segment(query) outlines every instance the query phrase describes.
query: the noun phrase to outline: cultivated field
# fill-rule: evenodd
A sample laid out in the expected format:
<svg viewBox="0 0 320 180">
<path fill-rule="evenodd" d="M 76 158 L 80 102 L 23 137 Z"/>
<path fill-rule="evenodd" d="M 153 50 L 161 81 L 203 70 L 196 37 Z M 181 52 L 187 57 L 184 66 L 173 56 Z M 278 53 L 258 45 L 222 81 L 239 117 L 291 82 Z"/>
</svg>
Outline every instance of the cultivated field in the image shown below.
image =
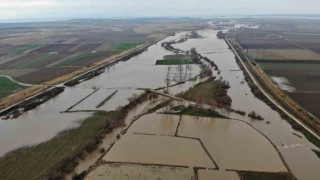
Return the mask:
<svg viewBox="0 0 320 180">
<path fill-rule="evenodd" d="M 300 49 L 302 48 L 298 46 L 282 39 L 260 38 L 261 39 L 257 38 L 258 39 L 252 38 L 247 38 L 249 39 L 241 38 L 237 38 L 237 40 L 243 48 L 248 49 Z"/>
<path fill-rule="evenodd" d="M 0 75 L 0 90 L 1 88 L 0 95 L 0 99 L 1 99 L 16 92 L 21 90 L 27 88 L 27 86 L 23 86 L 12 81 L 6 77 L 1 77 Z"/>
<path fill-rule="evenodd" d="M 160 19 L 100 20 L 73 20 L 52 22 L 34 23 L 0 24 L 0 75 L 8 75 L 21 82 L 36 84 L 42 84 L 65 75 L 78 71 L 94 67 L 101 62 L 116 55 L 129 51 L 141 45 L 148 44 L 166 36 L 167 34 L 171 34 L 183 30 L 191 30 L 206 26 L 205 20 L 189 19 L 179 19 L 173 20 L 164 18 Z"/>
<path fill-rule="evenodd" d="M 252 23 L 256 23 L 262 26 L 260 29 L 243 30 L 236 34 L 236 39 L 243 48 L 247 50 L 248 54 L 257 62 L 268 75 L 278 78 L 284 78 L 295 90 L 295 92 L 287 92 L 289 96 L 302 105 L 306 109 L 318 117 L 320 117 L 318 110 L 320 103 L 320 101 L 315 101 L 315 99 L 319 99 L 320 87 L 320 39 L 319 22 L 314 20 L 262 20 L 259 22 L 252 20 Z"/>
<path fill-rule="evenodd" d="M 249 49 L 248 52 L 250 56 L 259 62 L 259 60 L 263 60 L 267 61 L 268 60 L 270 61 L 275 60 L 275 62 L 279 62 L 288 61 L 292 62 L 293 61 L 297 61 L 301 62 L 306 61 L 319 61 L 320 64 L 320 54 L 318 54 L 312 51 L 303 49 L 287 50 L 289 49 L 276 49 L 278 50 L 272 49 Z"/>
<path fill-rule="evenodd" d="M 220 179 L 240 179 L 241 174 L 239 171 L 248 171 L 248 175 L 254 175 L 254 172 L 265 172 L 260 177 L 278 176 L 282 172 L 285 177 L 289 177 L 286 168 L 277 152 L 267 139 L 250 126 L 243 122 L 234 120 L 211 118 L 205 118 L 190 116 L 183 116 L 160 114 L 150 114 L 141 117 L 129 128 L 128 132 L 121 137 L 106 154 L 97 167 L 91 169 L 85 179 L 101 179 L 116 178 L 127 179 L 134 178 L 157 179 L 164 177 L 168 179 L 193 179 L 198 176 L 202 179 L 209 179 L 214 177 Z M 240 129 L 242 133 L 239 134 Z"/>
</svg>

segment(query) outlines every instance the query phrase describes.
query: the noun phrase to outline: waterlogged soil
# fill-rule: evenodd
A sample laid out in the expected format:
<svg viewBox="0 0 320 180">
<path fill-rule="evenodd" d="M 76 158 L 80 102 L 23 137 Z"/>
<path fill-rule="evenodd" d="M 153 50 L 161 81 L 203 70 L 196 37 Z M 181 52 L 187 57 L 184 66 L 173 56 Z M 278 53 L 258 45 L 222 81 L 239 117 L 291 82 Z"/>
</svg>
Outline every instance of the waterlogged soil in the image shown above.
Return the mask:
<svg viewBox="0 0 320 180">
<path fill-rule="evenodd" d="M 217 31 L 209 30 L 203 30 L 197 32 L 205 38 L 201 39 L 191 39 L 183 43 L 174 45 L 174 47 L 184 50 L 188 50 L 192 47 L 196 47 L 197 51 L 204 56 L 215 62 L 221 71 L 219 75 L 215 72 L 218 77 L 222 76 L 224 80 L 228 81 L 231 87 L 228 91 L 228 95 L 232 98 L 232 108 L 238 110 L 244 111 L 248 113 L 254 111 L 265 119 L 264 121 L 256 121 L 246 116 L 242 116 L 230 113 L 230 117 L 243 120 L 249 123 L 271 140 L 271 141 L 281 153 L 293 174 L 299 179 L 314 179 L 316 180 L 320 178 L 320 161 L 312 150 L 313 149 L 318 149 L 306 139 L 304 135 L 294 129 L 284 120 L 280 116 L 277 112 L 273 110 L 263 102 L 256 98 L 252 93 L 247 83 L 245 82 L 243 73 L 239 68 L 235 60 L 234 55 L 228 48 L 226 42 L 222 39 L 218 39 L 216 36 Z M 300 166 L 301 162 L 300 156 L 308 159 L 304 166 Z M 281 147 L 287 147 L 291 150 L 284 151 Z M 303 153 L 300 150 L 301 146 L 305 147 Z M 293 133 L 300 135 L 298 136 L 294 135 Z"/>
<path fill-rule="evenodd" d="M 201 180 L 212 180 L 216 179 L 217 180 L 241 180 L 236 172 L 228 171 L 224 171 L 206 170 L 201 169 L 199 170 L 198 171 L 198 179 Z"/>
<path fill-rule="evenodd" d="M 147 164 L 156 164 L 177 166 L 181 166 L 204 167 L 215 168 L 215 166 L 206 153 L 202 147 L 199 141 L 192 139 L 181 138 L 177 137 L 163 136 L 143 135 L 133 134 L 129 134 L 122 137 L 112 148 L 106 155 L 103 160 L 107 162 L 125 162 Z"/>
<path fill-rule="evenodd" d="M 132 125 L 128 131 L 130 133 L 152 134 L 161 135 L 169 135 L 174 136 L 176 132 L 176 131 L 180 118 L 179 116 L 175 116 L 164 114 L 150 114 L 142 117 L 136 122 Z"/>
</svg>

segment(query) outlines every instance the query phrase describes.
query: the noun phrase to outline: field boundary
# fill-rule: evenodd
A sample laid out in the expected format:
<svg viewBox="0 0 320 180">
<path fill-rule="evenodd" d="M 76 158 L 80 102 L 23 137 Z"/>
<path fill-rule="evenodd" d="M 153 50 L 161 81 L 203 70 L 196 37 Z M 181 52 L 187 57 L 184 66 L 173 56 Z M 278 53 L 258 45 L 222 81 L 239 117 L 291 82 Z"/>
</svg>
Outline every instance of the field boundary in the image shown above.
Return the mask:
<svg viewBox="0 0 320 180">
<path fill-rule="evenodd" d="M 75 79 L 81 77 L 81 76 L 94 71 L 98 70 L 99 68 L 103 68 L 103 67 L 117 62 L 122 60 L 123 58 L 128 57 L 140 50 L 146 49 L 151 46 L 158 43 L 159 42 L 168 37 L 169 36 L 165 36 L 158 39 L 150 43 L 143 45 L 137 47 L 132 49 L 128 52 L 120 56 L 106 62 L 100 61 L 103 62 L 103 63 L 94 67 L 91 68 L 93 69 L 86 70 L 80 73 L 76 74 L 78 72 L 76 71 L 68 74 L 65 76 L 70 76 L 72 77 L 66 79 L 61 82 L 60 82 L 55 85 L 44 84 L 42 85 L 36 85 L 41 88 L 40 89 L 36 89 L 31 92 L 27 95 L 17 100 L 12 100 L 15 102 L 11 103 L 7 103 L 3 100 L 5 100 L 8 98 L 4 98 L 4 99 L 0 101 L 0 103 L 4 103 L 4 108 L 0 109 L 0 113 L 1 113 L 17 105 L 18 105 L 26 100 L 30 99 L 37 96 L 38 95 L 50 90 L 67 82 Z M 23 94 L 23 91 L 11 95 L 10 97 L 12 97 L 22 92 Z M 52 80 L 46 83 L 52 82 L 51 81 L 55 81 L 55 79 L 53 79 L 54 80 Z M 31 86 L 34 87 L 36 86 Z M 29 89 L 28 87 L 27 90 Z"/>
<path fill-rule="evenodd" d="M 243 63 L 243 59 L 238 53 L 235 49 L 233 45 L 228 38 L 225 38 L 225 40 L 234 53 L 235 55 L 240 61 L 245 70 L 248 74 L 252 80 L 255 85 L 259 88 L 266 98 L 267 98 L 284 113 L 292 119 L 306 130 L 315 137 L 319 140 L 320 140 L 320 138 L 317 133 L 312 130 L 308 127 L 300 120 L 293 115 L 294 114 L 289 113 L 287 109 L 286 109 L 278 102 L 263 88 L 255 77 L 244 62 Z"/>
</svg>

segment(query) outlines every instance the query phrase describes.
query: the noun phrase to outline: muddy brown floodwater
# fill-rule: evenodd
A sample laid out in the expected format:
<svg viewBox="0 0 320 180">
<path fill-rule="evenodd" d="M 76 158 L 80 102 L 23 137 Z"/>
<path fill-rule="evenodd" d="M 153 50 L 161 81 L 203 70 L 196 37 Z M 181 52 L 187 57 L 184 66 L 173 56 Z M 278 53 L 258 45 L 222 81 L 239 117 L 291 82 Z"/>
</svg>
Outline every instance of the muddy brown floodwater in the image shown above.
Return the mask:
<svg viewBox="0 0 320 180">
<path fill-rule="evenodd" d="M 234 55 L 223 40 L 215 38 L 217 31 L 211 30 L 202 30 L 197 32 L 205 38 L 199 39 L 190 39 L 183 43 L 173 45 L 176 49 L 189 50 L 194 47 L 204 56 L 215 62 L 221 71 L 219 75 L 214 71 L 215 75 L 220 76 L 225 80 L 229 82 L 231 87 L 228 91 L 228 95 L 232 98 L 232 108 L 249 112 L 254 111 L 266 119 L 262 121 L 256 121 L 244 116 L 230 114 L 231 118 L 243 120 L 248 124 L 230 120 L 225 123 L 219 120 L 202 120 L 197 122 L 177 118 L 154 115 L 143 117 L 133 123 L 125 134 L 116 142 L 117 136 L 123 129 L 119 128 L 104 138 L 101 147 L 107 149 L 115 142 L 111 149 L 103 158 L 105 162 L 92 171 L 87 178 L 100 178 L 104 175 L 113 179 L 132 176 L 133 178 L 158 179 L 158 177 L 179 177 L 183 179 L 194 179 L 194 170 L 191 166 L 207 167 L 206 171 L 198 168 L 198 176 L 205 178 L 209 176 L 218 177 L 236 177 L 233 172 L 227 173 L 223 170 L 228 168 L 261 170 L 266 171 L 287 171 L 277 152 L 272 146 L 273 144 L 284 159 L 292 173 L 299 179 L 320 179 L 320 160 L 311 149 L 318 149 L 306 139 L 304 135 L 294 130 L 279 114 L 257 98 L 252 94 L 248 85 L 244 80 L 243 74 L 236 63 Z M 166 86 L 166 78 L 175 79 L 186 79 L 199 75 L 200 69 L 197 65 L 183 66 L 185 74 L 174 72 L 178 66 L 155 66 L 156 61 L 166 55 L 174 54 L 161 47 L 161 43 L 177 39 L 187 32 L 183 32 L 167 38 L 149 47 L 147 51 L 124 62 L 120 62 L 109 68 L 102 74 L 92 79 L 72 87 L 67 87 L 63 93 L 35 109 L 25 113 L 15 120 L 6 121 L 0 120 L 0 155 L 3 155 L 14 149 L 24 146 L 37 144 L 52 138 L 60 132 L 66 129 L 79 126 L 80 122 L 92 114 L 83 112 L 67 113 L 61 113 L 71 107 L 70 111 L 87 110 L 112 110 L 127 103 L 127 99 L 135 93 L 142 93 L 135 88 L 157 88 Z M 126 120 L 126 128 L 135 117 L 157 103 L 149 101 L 140 105 L 130 113 Z M 93 153 L 75 169 L 75 173 L 79 174 L 95 162 L 101 154 Z M 200 81 L 194 81 L 169 88 L 171 95 L 187 90 Z M 119 91 L 102 106 L 97 109 L 97 105 L 109 96 L 115 90 Z M 233 144 L 238 146 L 241 150 L 237 153 L 233 148 Z M 179 125 L 178 135 L 191 136 L 193 138 L 175 136 Z M 213 172 L 209 171 L 219 166 L 221 170 Z M 228 158 L 226 152 L 234 154 Z M 257 147 L 259 152 L 250 147 Z M 245 164 L 246 160 L 253 164 Z M 179 165 L 179 167 L 171 167 L 171 165 Z M 262 160 L 258 162 L 253 162 L 256 159 Z M 238 156 L 240 162 L 235 162 Z M 147 167 L 143 164 L 153 164 Z M 226 144 L 220 146 L 221 142 Z M 298 134 L 301 138 L 293 134 Z M 227 144 L 224 139 L 228 139 Z M 202 127 L 203 131 L 199 132 Z"/>
<path fill-rule="evenodd" d="M 198 138 L 203 142 L 208 151 L 213 157 L 221 169 L 250 171 L 267 172 L 285 172 L 287 171 L 277 152 L 269 141 L 262 135 L 250 126 L 242 121 L 221 119 L 204 118 L 200 118 L 187 116 L 183 116 L 177 134 L 178 136 Z"/>
<path fill-rule="evenodd" d="M 88 81 L 82 83 L 74 87 L 66 87 L 64 92 L 33 110 L 27 112 L 16 119 L 8 121 L 4 120 L 0 120 L 0 156 L 4 155 L 10 151 L 23 146 L 34 145 L 48 140 L 52 138 L 62 131 L 67 129 L 76 127 L 80 125 L 81 121 L 90 116 L 92 114 L 80 112 L 74 113 L 59 113 L 73 107 L 70 111 L 85 110 L 113 110 L 128 103 L 127 98 L 135 94 L 139 94 L 143 91 L 136 91 L 135 88 L 157 88 L 166 86 L 165 80 L 167 76 L 168 66 L 159 66 L 155 65 L 156 61 L 166 55 L 174 54 L 162 48 L 160 43 L 178 38 L 186 32 L 167 38 L 149 47 L 147 51 L 124 62 L 120 62 L 111 67 L 107 68 L 104 73 Z M 97 109 L 94 108 L 104 99 L 111 94 L 114 90 L 119 90 L 117 94 L 101 107 Z M 187 89 L 194 84 L 189 82 L 178 87 L 169 88 L 174 92 L 180 92 Z M 193 65 L 191 70 L 187 73 L 192 77 L 198 75 L 200 70 L 199 66 Z M 98 88 L 100 89 L 94 93 L 89 98 L 83 99 Z M 172 66 L 173 70 L 176 67 Z"/>
<path fill-rule="evenodd" d="M 313 149 L 319 149 L 307 140 L 304 135 L 294 129 L 284 120 L 280 116 L 277 112 L 273 110 L 263 102 L 258 99 L 252 94 L 248 85 L 245 81 L 243 73 L 238 66 L 235 60 L 233 52 L 229 50 L 227 45 L 223 39 L 218 39 L 216 36 L 217 31 L 210 30 L 197 31 L 205 38 L 201 39 L 191 39 L 183 43 L 174 45 L 174 47 L 184 50 L 188 50 L 192 47 L 196 47 L 197 51 L 204 56 L 205 56 L 216 63 L 221 71 L 220 75 L 216 74 L 217 76 L 221 76 L 225 80 L 229 82 L 231 87 L 228 91 L 228 95 L 232 98 L 232 109 L 241 110 L 248 112 L 255 111 L 265 119 L 264 121 L 255 121 L 249 118 L 238 115 L 232 114 L 232 118 L 240 119 L 249 123 L 268 138 L 270 139 L 280 152 L 294 175 L 299 179 L 320 179 L 320 160 L 312 150 Z M 295 135 L 292 133 L 299 134 L 302 138 Z M 269 120 L 270 124 L 265 123 Z"/>
</svg>

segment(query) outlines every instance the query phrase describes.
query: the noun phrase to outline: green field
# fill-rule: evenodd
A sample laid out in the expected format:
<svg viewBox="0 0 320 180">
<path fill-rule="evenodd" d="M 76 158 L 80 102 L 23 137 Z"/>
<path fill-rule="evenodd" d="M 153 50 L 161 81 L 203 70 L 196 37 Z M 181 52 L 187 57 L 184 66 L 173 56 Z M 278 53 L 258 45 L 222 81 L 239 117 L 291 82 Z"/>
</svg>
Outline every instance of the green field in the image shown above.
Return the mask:
<svg viewBox="0 0 320 180">
<path fill-rule="evenodd" d="M 12 81 L 6 77 L 1 77 L 0 75 L 0 99 L 1 99 L 15 93 L 16 92 L 20 91 L 26 88 L 27 87 L 18 84 Z"/>
<path fill-rule="evenodd" d="M 20 54 L 25 52 L 28 51 L 38 48 L 44 45 L 36 44 L 31 44 L 33 45 L 28 45 L 14 50 L 10 53 L 13 54 Z"/>
<path fill-rule="evenodd" d="M 189 59 L 168 59 L 158 60 L 156 61 L 156 65 L 175 65 L 190 64 L 196 64 L 192 59 L 188 58 Z"/>
<path fill-rule="evenodd" d="M 70 169 L 68 160 L 73 159 L 75 155 L 81 152 L 85 149 L 88 151 L 92 146 L 92 144 L 96 144 L 95 139 L 106 126 L 106 123 L 118 118 L 118 112 L 99 112 L 84 120 L 80 127 L 64 131 L 54 138 L 41 144 L 29 147 L 24 147 L 14 151 L 0 158 L 0 179 L 9 179 L 13 180 L 17 179 L 46 179 L 46 177 L 54 175 L 52 173 L 62 170 L 64 171 Z"/>
<path fill-rule="evenodd" d="M 117 43 L 114 48 L 114 49 L 118 51 L 122 51 L 130 49 L 135 47 L 141 44 L 140 42 L 120 42 L 122 43 Z"/>
<path fill-rule="evenodd" d="M 52 67 L 59 67 L 66 66 L 78 61 L 88 57 L 91 56 L 92 53 L 90 52 L 83 52 L 75 56 L 65 60 L 64 61 L 57 64 Z"/>
</svg>

